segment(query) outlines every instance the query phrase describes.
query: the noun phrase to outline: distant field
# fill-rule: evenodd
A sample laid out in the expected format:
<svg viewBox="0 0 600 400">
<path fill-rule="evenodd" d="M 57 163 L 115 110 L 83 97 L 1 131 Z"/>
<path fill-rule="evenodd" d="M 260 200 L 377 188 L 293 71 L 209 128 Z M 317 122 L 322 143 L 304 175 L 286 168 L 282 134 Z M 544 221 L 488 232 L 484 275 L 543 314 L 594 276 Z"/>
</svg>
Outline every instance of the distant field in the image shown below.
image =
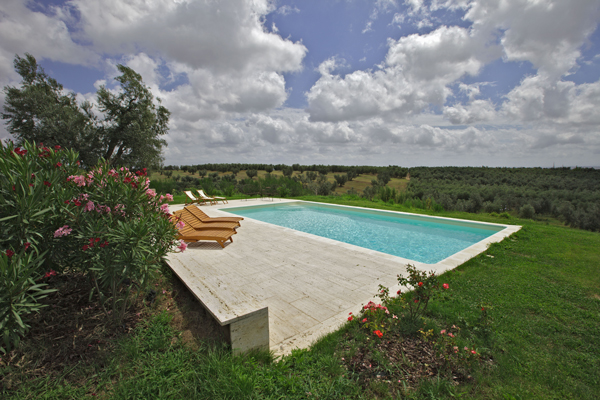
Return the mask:
<svg viewBox="0 0 600 400">
<path fill-rule="evenodd" d="M 371 185 L 371 181 L 377 178 L 375 174 L 363 174 L 346 183 L 343 187 L 337 187 L 334 194 L 346 194 L 349 190 L 354 189 L 360 194 L 366 187 Z M 409 180 L 403 179 L 392 178 L 390 182 L 386 185 L 392 188 L 401 191 L 405 191 Z M 199 178 L 197 173 L 193 174 L 183 171 L 175 170 L 173 173 L 173 177 L 178 176 L 189 176 Z M 151 180 L 165 180 L 169 178 L 157 172 L 153 172 L 150 177 Z M 242 169 L 236 176 L 237 180 L 247 179 L 246 171 Z M 327 176 L 329 182 L 335 182 L 334 175 L 343 175 L 340 173 L 328 173 Z M 231 172 L 223 173 L 215 171 L 208 171 L 208 174 L 216 172 L 221 176 L 226 175 L 231 175 Z M 258 170 L 258 177 L 264 177 L 267 173 L 263 170 Z M 283 176 L 282 171 L 273 171 L 271 174 L 275 176 Z M 292 176 L 296 176 L 300 175 L 299 171 L 295 171 Z"/>
</svg>

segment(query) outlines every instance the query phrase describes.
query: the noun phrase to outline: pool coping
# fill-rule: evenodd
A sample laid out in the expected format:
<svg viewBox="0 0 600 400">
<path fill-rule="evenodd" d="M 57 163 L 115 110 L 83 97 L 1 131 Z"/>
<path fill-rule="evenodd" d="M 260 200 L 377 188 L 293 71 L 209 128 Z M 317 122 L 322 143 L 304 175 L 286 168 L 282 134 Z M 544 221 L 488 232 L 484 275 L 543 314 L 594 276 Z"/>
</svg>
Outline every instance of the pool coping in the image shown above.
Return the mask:
<svg viewBox="0 0 600 400">
<path fill-rule="evenodd" d="M 309 347 L 314 340 L 337 329 L 346 322 L 349 311 L 357 314 L 362 304 L 374 299 L 379 284 L 389 287 L 392 294 L 402 287 L 397 284 L 396 274 L 406 274 L 405 266 L 410 263 L 420 269 L 441 274 L 458 266 L 486 250 L 491 243 L 498 242 L 519 230 L 520 226 L 423 215 L 423 217 L 507 227 L 483 240 L 435 264 L 417 262 L 399 257 L 245 217 L 233 242 L 222 249 L 215 243 L 204 242 L 192 245 L 183 253 L 171 253 L 168 258 L 169 265 L 198 299 L 221 324 L 229 326 L 234 350 L 238 352 L 256 348 L 270 348 L 275 354 L 288 354 L 292 349 Z M 199 207 L 211 216 L 231 216 L 227 209 L 252 205 L 239 200 L 226 205 Z M 255 200 L 253 205 L 273 204 L 273 201 Z M 413 215 L 417 214 L 374 209 L 367 210 Z M 294 199 L 273 199 L 279 202 L 299 202 Z M 339 207 L 364 208 L 332 204 Z M 171 206 L 172 211 L 184 206 Z M 319 204 L 332 205 L 328 203 L 310 202 Z"/>
</svg>

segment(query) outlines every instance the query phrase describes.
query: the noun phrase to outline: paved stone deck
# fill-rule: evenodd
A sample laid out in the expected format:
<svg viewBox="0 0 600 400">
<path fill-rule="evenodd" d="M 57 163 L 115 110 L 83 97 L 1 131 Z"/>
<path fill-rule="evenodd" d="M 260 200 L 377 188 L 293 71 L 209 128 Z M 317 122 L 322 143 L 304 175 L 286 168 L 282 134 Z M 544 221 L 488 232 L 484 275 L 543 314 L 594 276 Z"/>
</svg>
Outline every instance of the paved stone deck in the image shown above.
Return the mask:
<svg viewBox="0 0 600 400">
<path fill-rule="evenodd" d="M 190 244 L 184 253 L 171 253 L 168 261 L 189 288 L 201 288 L 194 292 L 213 314 L 234 322 L 248 313 L 255 313 L 268 307 L 268 341 L 271 350 L 278 354 L 289 354 L 293 348 L 308 348 L 316 339 L 335 330 L 345 323 L 350 312 L 357 313 L 362 305 L 373 299 L 379 284 L 388 286 L 393 294 L 399 289 L 396 278 L 397 274 L 406 274 L 405 264 L 410 263 L 421 269 L 440 274 L 457 266 L 487 249 L 488 243 L 497 242 L 519 230 L 520 226 L 511 226 L 437 264 L 424 264 L 251 219 L 245 218 L 233 239 L 222 248 L 215 242 L 200 242 Z M 210 216 L 231 216 L 225 208 L 273 203 L 269 201 L 255 199 L 246 201 L 238 200 L 222 205 L 200 207 Z M 174 211 L 183 207 L 175 205 L 170 208 Z M 274 198 L 274 202 L 287 201 Z"/>
</svg>

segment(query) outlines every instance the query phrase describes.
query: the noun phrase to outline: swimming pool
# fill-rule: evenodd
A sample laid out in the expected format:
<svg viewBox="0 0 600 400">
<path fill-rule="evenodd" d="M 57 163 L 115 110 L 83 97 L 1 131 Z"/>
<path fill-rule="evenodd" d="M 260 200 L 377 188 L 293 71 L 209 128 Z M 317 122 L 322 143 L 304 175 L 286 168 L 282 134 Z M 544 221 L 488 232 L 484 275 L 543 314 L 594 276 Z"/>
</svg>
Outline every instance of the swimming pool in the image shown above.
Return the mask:
<svg viewBox="0 0 600 400">
<path fill-rule="evenodd" d="M 299 201 L 277 204 L 226 208 L 222 210 L 238 215 L 316 235 L 420 262 L 431 264 L 437 263 L 506 228 L 506 226 L 480 223 L 470 221 L 430 217 L 413 214 L 383 211 L 354 207 L 339 206 L 317 203 Z"/>
</svg>

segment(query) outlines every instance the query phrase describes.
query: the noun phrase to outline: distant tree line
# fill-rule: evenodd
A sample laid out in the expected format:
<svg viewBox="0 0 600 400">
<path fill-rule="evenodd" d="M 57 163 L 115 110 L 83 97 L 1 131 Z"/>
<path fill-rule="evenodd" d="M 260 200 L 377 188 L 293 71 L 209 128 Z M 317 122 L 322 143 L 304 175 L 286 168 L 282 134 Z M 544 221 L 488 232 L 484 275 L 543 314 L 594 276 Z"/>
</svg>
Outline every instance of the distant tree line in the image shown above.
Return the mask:
<svg viewBox="0 0 600 400">
<path fill-rule="evenodd" d="M 561 219 L 570 226 L 593 231 L 600 231 L 600 171 L 592 168 L 523 168 L 449 167 L 419 167 L 410 169 L 410 179 L 405 197 L 423 200 L 429 199 L 439 204 L 446 210 L 466 211 L 471 213 L 517 211 L 527 218 L 536 215 L 550 215 Z"/>
<path fill-rule="evenodd" d="M 319 165 L 315 164 L 309 165 L 293 164 L 290 166 L 283 164 L 260 164 L 238 163 L 214 163 L 212 164 L 182 165 L 182 166 L 169 165 L 162 168 L 165 170 L 179 170 L 194 174 L 200 171 L 217 171 L 223 173 L 231 172 L 236 174 L 242 170 L 262 170 L 267 172 L 280 171 L 285 172 L 287 171 L 303 173 L 307 171 L 313 171 L 321 174 L 336 173 L 346 173 L 350 172 L 356 176 L 363 174 L 377 174 L 382 171 L 386 171 L 392 178 L 404 178 L 407 174 L 409 169 L 404 167 L 394 166 L 383 167 L 373 166 Z"/>
</svg>

